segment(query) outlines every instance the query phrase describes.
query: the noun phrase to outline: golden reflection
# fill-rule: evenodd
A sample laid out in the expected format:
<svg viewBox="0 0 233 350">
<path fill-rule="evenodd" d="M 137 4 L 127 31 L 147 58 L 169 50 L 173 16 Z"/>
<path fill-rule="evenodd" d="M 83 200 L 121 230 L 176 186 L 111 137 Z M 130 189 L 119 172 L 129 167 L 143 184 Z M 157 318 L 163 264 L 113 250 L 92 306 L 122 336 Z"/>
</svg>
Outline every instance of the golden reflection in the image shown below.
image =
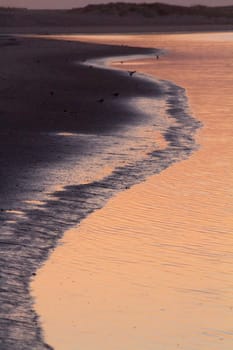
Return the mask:
<svg viewBox="0 0 233 350">
<path fill-rule="evenodd" d="M 5 210 L 5 213 L 8 213 L 19 216 L 23 216 L 26 214 L 24 212 L 19 210 L 15 210 L 9 209 L 10 210 Z"/>
<path fill-rule="evenodd" d="M 170 168 L 110 200 L 106 207 L 88 217 L 80 226 L 66 233 L 63 246 L 58 247 L 31 285 L 36 299 L 36 308 L 44 325 L 46 340 L 57 350 L 110 350 L 173 350 L 177 348 L 188 350 L 230 350 L 233 346 L 233 271 L 232 202 L 233 106 L 232 91 L 233 71 L 232 67 L 233 47 L 230 34 L 150 35 L 100 36 L 89 39 L 100 42 L 166 48 L 169 54 L 158 60 L 149 59 L 141 61 L 125 62 L 121 69 L 133 68 L 161 79 L 170 80 L 187 89 L 191 110 L 204 125 L 197 138 L 202 148 L 187 160 L 174 165 Z"/>
</svg>

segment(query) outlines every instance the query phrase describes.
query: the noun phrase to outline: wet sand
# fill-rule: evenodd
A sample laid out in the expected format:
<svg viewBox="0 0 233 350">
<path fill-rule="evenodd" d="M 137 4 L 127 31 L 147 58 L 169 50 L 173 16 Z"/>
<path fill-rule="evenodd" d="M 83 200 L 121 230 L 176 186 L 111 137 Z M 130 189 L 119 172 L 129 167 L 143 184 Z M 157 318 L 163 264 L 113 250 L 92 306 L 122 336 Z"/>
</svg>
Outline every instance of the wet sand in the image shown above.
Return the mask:
<svg viewBox="0 0 233 350">
<path fill-rule="evenodd" d="M 161 173 L 111 199 L 105 207 L 89 216 L 79 227 L 66 233 L 63 240 L 65 244 L 55 251 L 32 284 L 33 294 L 36 298 L 36 310 L 40 314 L 45 333 L 46 341 L 57 349 L 75 349 L 79 347 L 86 350 L 110 349 L 168 349 L 229 350 L 233 344 L 232 324 L 233 320 L 232 247 L 232 158 L 233 144 L 232 115 L 233 111 L 232 94 L 232 60 L 233 52 L 231 39 L 223 34 L 187 35 L 180 36 L 156 36 L 150 35 L 103 37 L 89 39 L 99 42 L 165 48 L 169 53 L 157 61 L 151 59 L 124 63 L 125 70 L 134 69 L 159 78 L 173 81 L 186 89 L 191 109 L 197 118 L 202 121 L 203 127 L 197 136 L 201 148 L 187 160 L 175 164 Z M 113 65 L 123 68 L 119 62 Z"/>
<path fill-rule="evenodd" d="M 0 82 L 1 100 L 0 151 L 1 155 L 0 208 L 4 210 L 0 215 L 6 214 L 6 210 L 23 210 L 22 200 L 35 199 L 40 199 L 42 192 L 48 190 L 53 181 L 47 172 L 50 167 L 58 167 L 71 156 L 82 157 L 88 145 L 84 138 L 79 142 L 72 142 L 71 137 L 68 141 L 63 133 L 97 134 L 102 135 L 121 128 L 126 125 L 131 125 L 138 122 L 138 115 L 133 106 L 126 105 L 126 99 L 135 96 L 148 96 L 155 93 L 155 86 L 148 83 L 147 86 L 137 85 L 126 76 L 120 76 L 114 72 L 106 71 L 83 65 L 78 63 L 94 57 L 111 56 L 122 54 L 148 53 L 152 50 L 142 50 L 134 48 L 67 42 L 42 40 L 29 38 L 15 38 L 2 36 L 0 40 Z M 118 98 L 113 97 L 115 92 L 122 92 Z M 104 99 L 106 103 L 100 103 L 99 99 Z M 47 177 L 43 185 L 40 180 Z M 61 186 L 66 184 L 62 181 Z"/>
<path fill-rule="evenodd" d="M 126 103 L 131 96 L 160 96 L 160 88 L 153 83 L 135 84 L 137 79 L 131 80 L 128 74 L 123 75 L 83 65 L 83 61 L 89 58 L 133 53 L 152 52 L 146 50 L 67 42 L 49 41 L 27 38 L 0 36 L 0 87 L 1 95 L 0 114 L 1 118 L 0 133 L 0 160 L 1 164 L 0 175 L 0 246 L 1 284 L 0 294 L 1 306 L 0 329 L 0 348 L 5 350 L 22 349 L 49 349 L 44 341 L 29 291 L 29 284 L 39 265 L 47 258 L 49 253 L 56 245 L 57 241 L 68 228 L 75 225 L 90 209 L 83 206 L 86 196 L 84 184 L 88 183 L 110 173 L 115 161 L 112 148 L 118 147 L 122 163 L 128 154 L 123 146 L 128 128 L 141 123 L 144 117 L 141 112 L 137 113 L 134 106 Z M 113 161 L 103 168 L 103 163 L 109 158 Z M 122 96 L 115 97 L 114 92 L 121 90 Z M 100 206 L 98 202 L 92 201 L 94 209 Z M 104 97 L 105 103 L 98 102 Z"/>
</svg>

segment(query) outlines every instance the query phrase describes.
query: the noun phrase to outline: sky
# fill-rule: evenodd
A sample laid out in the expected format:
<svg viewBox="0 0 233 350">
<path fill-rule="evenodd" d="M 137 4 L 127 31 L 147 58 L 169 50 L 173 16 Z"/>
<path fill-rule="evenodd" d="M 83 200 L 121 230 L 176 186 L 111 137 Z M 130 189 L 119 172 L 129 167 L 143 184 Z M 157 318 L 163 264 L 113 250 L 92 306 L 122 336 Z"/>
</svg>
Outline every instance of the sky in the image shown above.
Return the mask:
<svg viewBox="0 0 233 350">
<path fill-rule="evenodd" d="M 91 3 L 93 4 L 98 3 L 118 2 L 115 0 L 0 0 L 0 6 L 12 6 L 16 7 L 39 8 L 66 8 L 81 7 Z M 188 5 L 193 5 L 200 4 L 205 5 L 216 6 L 233 5 L 233 0 L 157 0 L 157 2 L 174 4 L 185 5 L 190 6 Z M 148 3 L 152 2 L 156 2 L 156 0 L 128 0 L 126 1 L 122 0 L 118 1 L 125 2 L 148 2 Z"/>
</svg>

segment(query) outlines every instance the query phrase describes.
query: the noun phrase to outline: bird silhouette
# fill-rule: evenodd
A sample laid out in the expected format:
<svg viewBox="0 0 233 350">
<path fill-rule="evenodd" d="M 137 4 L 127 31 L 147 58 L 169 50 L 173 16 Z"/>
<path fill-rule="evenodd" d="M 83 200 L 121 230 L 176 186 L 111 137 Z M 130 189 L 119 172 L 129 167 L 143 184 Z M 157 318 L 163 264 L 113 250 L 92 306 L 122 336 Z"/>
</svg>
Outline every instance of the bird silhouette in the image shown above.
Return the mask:
<svg viewBox="0 0 233 350">
<path fill-rule="evenodd" d="M 132 76 L 137 72 L 135 71 L 130 71 L 128 72 L 130 76 Z"/>
</svg>

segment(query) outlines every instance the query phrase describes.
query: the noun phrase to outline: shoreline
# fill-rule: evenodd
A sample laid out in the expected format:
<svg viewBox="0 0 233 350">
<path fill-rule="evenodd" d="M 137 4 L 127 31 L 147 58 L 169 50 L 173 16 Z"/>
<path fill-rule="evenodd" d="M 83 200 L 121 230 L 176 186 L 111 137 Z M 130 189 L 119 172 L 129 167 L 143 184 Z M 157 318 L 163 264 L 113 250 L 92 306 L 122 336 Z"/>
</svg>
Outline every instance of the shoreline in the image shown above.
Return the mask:
<svg viewBox="0 0 233 350">
<path fill-rule="evenodd" d="M 0 62 L 1 62 L 0 83 L 3 98 L 1 102 L 1 113 L 3 117 L 1 121 L 1 213 L 1 280 L 5 287 L 1 291 L 1 301 L 3 318 L 1 320 L 1 346 L 5 346 L 3 350 L 24 348 L 51 349 L 48 345 L 44 344 L 38 318 L 34 311 L 33 302 L 29 293 L 29 284 L 38 267 L 46 258 L 56 244 L 57 240 L 64 230 L 58 218 L 54 227 L 51 227 L 51 217 L 44 223 L 42 219 L 45 206 L 53 205 L 56 193 L 48 195 L 44 199 L 43 194 L 45 190 L 53 185 L 56 169 L 60 170 L 65 158 L 74 163 L 75 159 L 69 159 L 71 154 L 79 159 L 83 155 L 90 153 L 88 141 L 81 135 L 80 140 L 59 136 L 59 132 L 97 133 L 105 135 L 115 125 L 119 125 L 119 130 L 124 125 L 130 124 L 133 110 L 127 110 L 125 104 L 112 108 L 115 112 L 111 114 L 111 123 L 107 120 L 109 107 L 102 106 L 97 102 L 98 94 L 109 95 L 110 106 L 116 103 L 111 95 L 125 78 L 121 78 L 116 84 L 104 85 L 107 77 L 116 74 L 108 73 L 103 75 L 99 72 L 73 66 L 73 60 L 78 58 L 82 61 L 83 57 L 101 55 L 105 52 L 118 53 L 120 48 L 102 47 L 98 45 L 86 45 L 74 43 L 50 42 L 35 40 L 0 38 L 2 44 Z M 103 85 L 97 95 L 94 87 L 92 92 L 93 75 L 99 80 L 100 75 L 103 79 Z M 89 109 L 80 111 L 80 105 L 84 95 L 88 98 L 91 103 L 84 100 Z M 60 173 L 60 184 L 67 184 L 68 173 Z M 83 120 L 77 122 L 75 118 L 75 111 L 77 106 Z M 125 120 L 118 121 L 115 116 L 125 110 Z M 141 50 L 122 48 L 120 51 L 128 53 Z M 79 91 L 81 97 L 77 100 L 75 89 Z M 34 221 L 34 226 L 29 223 L 28 216 Z M 46 237 L 49 225 L 51 230 L 50 235 Z M 85 86 L 82 97 L 80 86 Z M 62 76 L 61 67 L 67 69 Z M 59 209 L 53 207 L 51 214 Z M 66 96 L 62 98 L 64 89 L 66 90 Z M 54 67 L 59 74 L 54 75 Z M 54 110 L 58 112 L 58 116 L 54 116 Z M 51 91 L 55 91 L 55 96 L 51 95 Z M 56 224 L 60 227 L 57 233 Z M 92 123 L 88 117 L 90 112 Z M 32 203 L 25 202 L 31 199 Z M 92 125 L 95 120 L 97 125 Z M 52 130 L 56 135 L 51 135 Z M 60 127 L 56 126 L 60 121 Z M 105 109 L 105 119 L 103 113 Z M 101 118 L 97 118 L 99 113 Z"/>
<path fill-rule="evenodd" d="M 55 209 L 59 214 L 60 210 L 66 214 L 64 215 L 68 215 L 70 209 L 69 205 L 71 205 L 72 210 L 75 210 L 75 197 L 80 196 L 80 189 L 82 192 L 82 189 L 73 187 L 70 186 L 68 196 L 63 190 L 58 191 L 54 193 L 52 199 L 46 203 L 45 210 L 51 210 L 51 214 Z M 44 235 L 48 234 L 48 229 L 51 234 L 51 238 L 50 242 L 44 242 L 43 248 L 44 250 L 48 249 L 48 246 L 51 245 L 50 248 L 52 247 L 53 235 L 58 233 L 57 232 L 53 232 L 54 228 L 54 224 L 58 226 L 59 224 L 59 229 L 65 230 L 63 229 L 66 227 L 62 227 L 62 221 L 60 217 L 54 223 L 51 219 L 51 215 L 49 215 L 42 225 L 35 225 L 33 228 L 38 235 L 37 240 L 44 239 Z M 35 224 L 37 222 L 40 214 L 36 208 L 35 210 L 31 211 L 30 214 L 32 221 L 35 220 Z M 100 188 L 106 198 L 109 196 L 109 190 L 104 184 L 100 184 Z M 81 201 L 82 205 L 90 192 L 89 189 L 86 193 L 83 185 L 83 197 L 81 194 Z M 28 242 L 28 238 L 21 236 L 20 238 L 20 242 L 23 246 L 27 247 Z M 31 226 L 24 222 L 21 229 L 30 231 Z M 77 223 L 77 217 L 73 217 L 71 218 L 68 216 L 68 221 L 69 219 L 72 225 Z M 96 190 L 95 186 L 92 186 L 91 191 L 95 198 L 96 194 Z M 169 170 L 168 172 L 175 176 L 177 178 L 175 170 Z M 89 209 L 90 208 L 86 208 L 88 216 L 90 214 Z M 55 203 L 60 201 L 61 203 L 61 207 Z M 185 166 L 181 166 L 182 169 L 185 169 Z M 98 208 L 98 203 L 94 210 Z M 18 227 L 19 231 L 20 233 L 20 227 Z M 185 180 L 182 176 L 181 179 Z M 99 185 L 96 182 L 95 185 Z M 29 254 L 28 250 L 26 254 Z M 185 173 L 185 170 L 182 171 Z"/>
<path fill-rule="evenodd" d="M 25 192 L 22 200 L 27 199 L 27 195 L 32 192 L 34 196 L 39 194 L 39 198 L 34 198 L 40 200 L 40 192 L 46 190 L 44 186 L 37 189 L 32 182 L 37 183 L 39 180 L 36 174 L 51 165 L 55 167 L 61 162 L 61 158 L 68 158 L 71 153 L 81 157 L 87 142 L 83 139 L 77 144 L 67 141 L 60 133 L 98 134 L 102 135 L 111 133 L 111 129 L 115 130 L 137 122 L 140 115 L 133 106 L 126 105 L 124 100 L 133 96 L 144 96 L 155 93 L 159 95 L 159 89 L 152 84 L 145 86 L 135 86 L 135 81 L 128 79 L 127 75 L 118 77 L 117 73 L 72 64 L 78 60 L 83 61 L 92 56 L 96 57 L 105 55 L 130 54 L 152 51 L 147 50 L 123 47 L 114 47 L 80 43 L 64 42 L 19 38 L 13 40 L 3 37 L 2 53 L 0 59 L 0 87 L 2 92 L 1 111 L 1 131 L 2 135 L 0 145 L 2 152 L 2 179 L 0 187 L 2 201 L 0 207 L 4 210 L 21 210 L 17 202 L 14 206 L 15 199 Z M 25 176 L 32 183 L 28 188 L 19 186 Z M 113 95 L 117 90 L 121 96 L 115 99 Z M 102 104 L 97 101 L 102 98 L 106 99 L 106 103 Z M 33 168 L 29 175 L 25 168 Z M 24 140 L 20 138 L 20 133 L 24 134 Z M 117 117 L 124 114 L 124 118 Z M 11 163 L 12 169 L 7 165 Z M 14 177 L 17 172 L 18 178 Z M 42 151 L 38 153 L 39 147 Z M 53 139 L 51 145 L 51 135 Z"/>
<path fill-rule="evenodd" d="M 81 298 L 76 298 L 70 293 L 71 305 L 67 301 L 63 317 L 68 323 L 66 329 L 69 333 L 69 324 L 67 315 L 74 310 L 74 316 L 80 310 L 84 318 L 84 309 L 87 313 L 84 319 L 92 319 L 92 308 L 99 310 L 97 305 L 102 305 L 101 310 L 106 318 L 114 300 L 114 288 L 124 287 L 121 283 L 122 272 L 128 271 L 126 267 L 121 268 L 121 260 L 117 260 L 117 255 L 135 245 L 136 257 L 129 249 L 129 256 L 123 254 L 124 263 L 130 268 L 138 257 L 139 248 L 147 256 L 152 257 L 156 253 L 163 264 L 155 264 L 161 286 L 155 278 L 153 291 L 161 303 L 148 304 L 149 313 L 154 305 L 158 307 L 153 312 L 173 309 L 176 304 L 175 313 L 171 313 L 175 320 L 179 314 L 179 323 L 172 323 L 168 312 L 159 315 L 166 330 L 167 326 L 173 337 L 168 345 L 172 349 L 179 344 L 190 348 L 190 339 L 202 349 L 221 344 L 221 349 L 228 349 L 232 341 L 222 324 L 224 318 L 226 322 L 225 327 L 229 326 L 231 300 L 224 301 L 231 289 L 227 282 L 227 277 L 223 288 L 222 272 L 229 277 L 232 261 L 226 257 L 229 269 L 222 262 L 222 255 L 232 241 L 229 235 L 230 221 L 224 208 L 227 208 L 230 173 L 225 170 L 229 168 L 230 132 L 226 133 L 230 126 L 228 112 L 224 126 L 217 116 L 222 105 L 215 100 L 218 89 L 213 89 L 213 97 L 196 81 L 197 89 L 193 81 L 196 72 L 188 74 L 188 65 L 183 76 L 178 78 L 179 83 L 187 81 L 183 86 L 188 86 L 188 95 L 196 115 L 203 121 L 205 126 L 198 137 L 202 144 L 202 148 L 185 162 L 177 163 L 160 174 L 116 196 L 102 209 L 89 216 L 80 227 L 67 232 L 66 245 L 58 249 L 42 269 L 33 284 L 37 299 L 41 296 L 37 307 L 47 327 L 46 334 L 50 336 L 51 343 L 55 344 L 58 339 L 50 322 L 57 313 L 52 311 L 46 312 L 45 304 L 53 299 L 43 293 L 43 282 L 54 274 L 54 280 L 50 287 L 57 286 L 58 297 L 63 298 L 64 288 L 58 284 L 63 282 L 72 289 L 72 283 L 77 283 Z M 178 71 L 176 65 L 172 71 L 167 58 L 159 65 L 161 79 L 174 79 Z M 66 277 L 69 267 L 68 256 L 75 260 L 76 253 L 84 259 L 77 265 L 77 271 L 71 269 L 70 284 Z M 141 267 L 143 274 L 138 276 L 140 269 L 140 258 L 137 271 L 133 275 L 134 289 L 136 283 L 144 285 L 147 280 L 142 277 L 146 270 Z M 146 251 L 141 248 L 145 245 L 144 238 L 144 230 L 150 235 L 150 224 L 154 231 Z M 117 303 L 124 305 L 124 299 L 131 305 L 131 295 L 127 293 L 127 289 L 123 289 L 126 294 Z M 61 274 L 56 275 L 56 267 L 62 257 L 65 266 Z M 105 304 L 99 304 L 100 300 L 105 299 L 103 287 L 100 283 L 105 281 L 104 287 L 108 290 L 106 311 Z M 78 328 L 86 331 L 87 324 L 77 317 Z M 204 323 L 216 330 L 210 338 Z M 127 62 L 125 69 L 137 67 L 137 62 Z M 87 276 L 97 273 L 94 279 L 98 281 L 96 287 Z M 80 341 L 87 342 L 92 350 L 92 343 L 80 333 Z M 114 284 L 115 270 L 119 271 L 119 278 L 115 279 L 119 285 Z M 220 312 L 222 316 L 220 326 L 217 317 L 213 317 L 212 312 L 216 316 Z M 102 273 L 104 259 L 109 269 Z M 110 339 L 108 334 L 100 327 L 101 334 Z M 155 247 L 161 248 L 151 252 L 153 238 Z M 168 338 L 166 331 L 165 338 L 161 337 L 161 345 Z M 209 109 L 205 110 L 205 98 L 209 103 Z M 170 304 L 165 297 L 167 292 L 171 297 Z M 218 237 L 218 232 L 224 232 L 225 243 L 222 236 Z M 54 304 L 60 309 L 59 300 L 54 300 Z M 140 226 L 136 240 L 132 233 L 137 231 Z M 137 320 L 139 329 L 146 328 Z M 213 128 L 216 122 L 221 133 Z M 108 285 L 108 281 L 112 281 L 113 291 Z M 127 308 L 122 313 L 127 320 Z M 190 312 L 193 312 L 194 319 L 189 319 Z M 92 327 L 97 327 L 94 316 Z M 90 301 L 95 304 L 91 307 L 87 306 Z M 142 208 L 149 210 L 142 215 Z M 134 308 L 139 304 L 136 298 Z M 115 321 L 109 317 L 107 322 Z M 133 288 L 128 283 L 126 288 Z M 119 315 L 118 307 L 115 317 Z M 208 86 L 208 78 L 204 83 Z M 85 257 L 88 250 L 90 256 Z M 198 66 L 194 59 L 196 70 Z M 175 328 L 178 334 L 173 334 Z M 221 97 L 228 99 L 228 95 Z M 157 215 L 153 217 L 155 209 Z M 93 261 L 95 267 L 92 272 Z M 179 302 L 184 299 L 185 304 Z M 199 317 L 204 313 L 206 317 Z M 182 331 L 183 326 L 187 333 Z M 99 251 L 103 253 L 98 257 Z M 132 326 L 126 322 L 127 327 Z M 87 297 L 83 291 L 87 291 Z M 144 291 L 139 289 L 140 294 Z M 166 277 L 169 282 L 167 286 Z"/>
<path fill-rule="evenodd" d="M 50 89 L 42 89 L 43 83 L 47 84 L 54 76 L 56 66 L 54 60 L 55 54 L 59 68 L 67 63 L 66 56 L 72 54 L 68 61 L 73 62 L 74 52 L 78 47 L 84 50 L 86 60 L 86 50 L 91 48 L 97 57 L 104 55 L 103 48 L 108 52 L 120 54 L 132 52 L 152 52 L 152 50 L 123 47 L 115 47 L 78 43 L 66 43 L 25 39 L 18 39 L 4 46 L 6 56 L 1 56 L 1 69 L 4 69 L 4 61 L 10 68 L 10 57 L 15 49 L 14 61 L 17 66 L 12 71 L 6 70 L 3 82 L 3 90 L 7 95 L 3 105 L 3 109 L 7 117 L 1 124 L 1 132 L 4 137 L 0 139 L 3 144 L 11 144 L 11 148 L 4 147 L 6 161 L 2 168 L 6 173 L 5 177 L 9 183 L 8 187 L 1 181 L 1 195 L 2 202 L 1 221 L 7 225 L 1 227 L 1 243 L 0 248 L 5 250 L 0 264 L 4 267 L 2 274 L 5 287 L 1 296 L 4 307 L 5 318 L 1 321 L 4 334 L 2 345 L 7 349 L 19 349 L 22 340 L 29 348 L 47 349 L 51 347 L 43 343 L 42 331 L 39 327 L 38 317 L 34 312 L 33 303 L 28 288 L 32 277 L 51 252 L 57 245 L 58 240 L 68 228 L 74 226 L 93 211 L 102 207 L 113 194 L 144 179 L 145 170 L 135 173 L 132 165 L 115 168 L 114 172 L 100 179 L 89 183 L 77 184 L 71 183 L 49 194 L 46 199 L 40 199 L 46 187 L 53 181 L 53 177 L 49 178 L 46 171 L 37 173 L 42 166 L 53 168 L 53 157 L 62 151 L 64 156 L 75 150 L 85 154 L 80 146 L 80 142 L 76 145 L 71 141 L 64 153 L 63 144 L 59 144 L 59 140 L 53 139 L 51 151 L 51 131 L 63 133 L 66 147 L 68 140 L 65 136 L 65 132 L 77 132 L 77 126 L 66 122 L 57 127 L 57 122 L 62 123 L 63 113 L 54 120 L 50 124 L 49 117 L 51 116 L 50 103 L 45 105 L 44 117 L 41 122 L 39 118 L 42 113 L 41 108 L 36 108 L 35 103 L 40 105 L 44 95 L 49 94 L 52 106 L 56 106 L 56 101 L 60 102 L 60 95 L 68 85 L 64 85 L 64 79 L 66 72 L 62 72 L 61 92 L 58 84 L 52 95 Z M 93 83 L 93 69 L 97 77 L 97 82 L 100 74 L 108 84 L 104 91 L 109 93 L 109 82 L 114 82 L 114 87 L 110 85 L 113 93 L 116 88 L 116 78 L 122 94 L 122 82 L 124 87 L 126 101 L 131 97 L 155 97 L 161 95 L 160 86 L 155 82 L 143 80 L 143 84 L 136 84 L 137 78 L 131 79 L 128 74 L 120 75 L 112 70 L 108 70 L 93 68 L 89 73 L 89 67 L 79 67 L 68 65 L 65 69 L 79 72 L 88 71 L 89 77 L 83 93 L 86 97 L 88 84 Z M 106 120 L 106 129 L 103 128 L 104 124 L 98 120 L 100 109 L 93 107 L 99 104 L 95 97 L 95 104 L 92 108 L 92 121 L 97 118 L 98 123 L 94 128 L 89 129 L 88 119 L 81 125 L 80 132 L 92 135 L 94 130 L 98 137 L 110 135 L 118 128 L 112 126 L 114 119 L 124 111 L 124 120 L 116 120 L 116 126 L 132 126 L 141 114 L 127 104 L 120 104 L 117 98 L 118 109 L 112 107 L 114 100 L 111 96 L 111 102 L 105 112 L 106 118 L 111 110 L 111 121 Z M 166 151 L 162 150 L 150 155 L 162 160 L 157 172 L 169 165 L 173 161 L 171 153 L 166 166 Z M 12 179 L 8 172 L 17 173 L 18 187 L 12 186 Z M 13 81 L 17 87 L 13 105 L 11 101 L 12 91 L 10 85 Z M 168 144 L 186 141 L 175 137 L 172 141 L 168 130 L 167 139 Z M 69 50 L 61 60 L 59 56 L 60 46 Z M 9 297 L 12 293 L 17 295 L 16 301 L 9 305 Z M 171 87 L 170 98 L 174 94 L 179 93 L 176 87 Z M 14 165 L 12 169 L 7 168 L 9 160 L 10 155 Z M 9 120 L 14 121 L 16 114 L 20 117 L 10 128 Z M 43 73 L 44 63 L 51 71 L 48 77 L 48 70 Z M 90 85 L 91 99 L 96 91 Z M 40 160 L 36 166 L 34 157 L 39 155 Z M 17 338 L 17 334 L 24 334 L 23 340 Z M 57 172 L 64 158 L 58 161 Z M 37 96 L 36 92 L 38 88 L 43 93 Z M 8 197 L 8 205 L 4 197 L 4 192 Z M 23 75 L 23 85 L 18 89 Z M 15 149 L 20 150 L 20 159 Z M 43 154 L 41 147 L 45 141 Z M 82 206 L 87 201 L 87 208 Z M 26 152 L 27 159 L 22 158 Z M 61 73 L 55 81 L 61 78 Z M 88 115 L 87 110 L 83 117 Z M 121 177 L 123 182 L 118 183 Z M 191 151 L 187 148 L 187 154 Z M 177 158 L 179 152 L 175 152 Z M 17 164 L 17 158 L 21 163 Z M 70 83 L 71 74 L 68 78 Z M 45 139 L 41 138 L 45 134 Z M 12 199 L 10 189 L 12 189 Z"/>
</svg>

